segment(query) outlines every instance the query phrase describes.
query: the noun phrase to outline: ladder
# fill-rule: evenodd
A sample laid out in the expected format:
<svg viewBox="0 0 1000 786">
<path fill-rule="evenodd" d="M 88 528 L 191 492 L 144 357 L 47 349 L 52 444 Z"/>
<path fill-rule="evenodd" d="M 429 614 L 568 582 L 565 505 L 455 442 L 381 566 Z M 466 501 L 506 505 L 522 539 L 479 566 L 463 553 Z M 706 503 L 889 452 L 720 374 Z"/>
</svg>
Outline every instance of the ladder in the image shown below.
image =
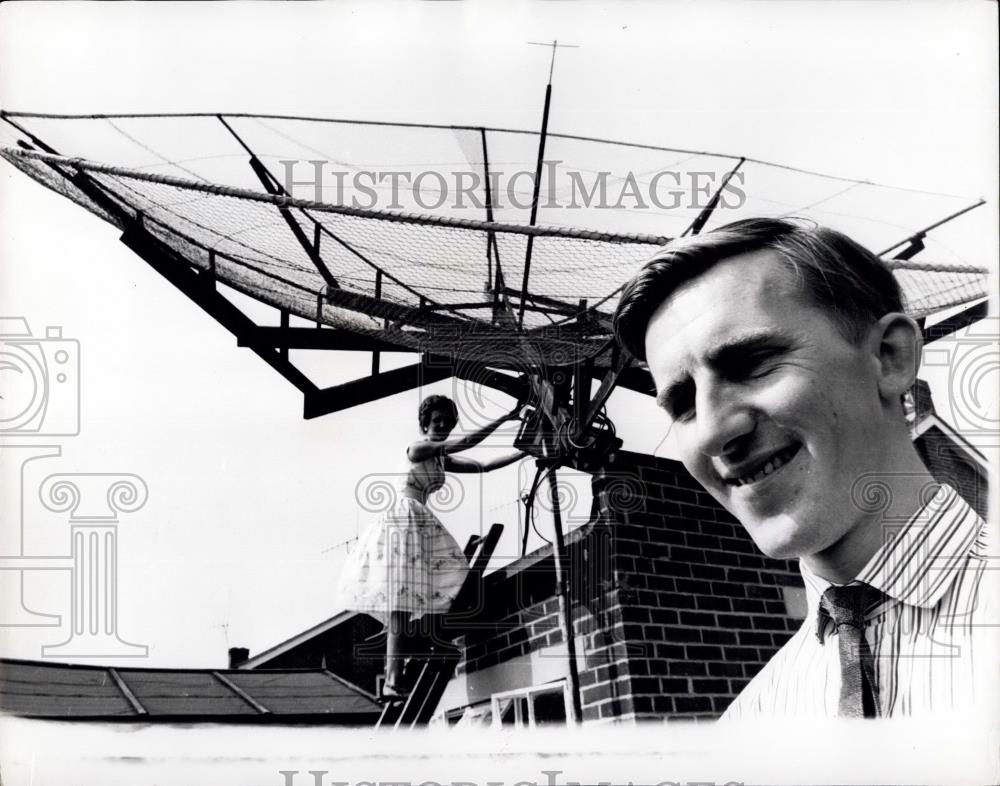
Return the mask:
<svg viewBox="0 0 1000 786">
<path fill-rule="evenodd" d="M 463 551 L 471 563 L 469 572 L 449 611 L 431 638 L 426 651 L 414 654 L 405 665 L 403 672 L 403 687 L 409 689 L 405 700 L 386 703 L 374 728 L 390 727 L 396 729 L 428 724 L 461 658 L 461 650 L 443 642 L 455 640 L 464 630 L 460 619 L 470 616 L 482 599 L 481 589 L 483 576 L 503 531 L 503 524 L 493 524 L 485 536 L 472 536 Z"/>
</svg>

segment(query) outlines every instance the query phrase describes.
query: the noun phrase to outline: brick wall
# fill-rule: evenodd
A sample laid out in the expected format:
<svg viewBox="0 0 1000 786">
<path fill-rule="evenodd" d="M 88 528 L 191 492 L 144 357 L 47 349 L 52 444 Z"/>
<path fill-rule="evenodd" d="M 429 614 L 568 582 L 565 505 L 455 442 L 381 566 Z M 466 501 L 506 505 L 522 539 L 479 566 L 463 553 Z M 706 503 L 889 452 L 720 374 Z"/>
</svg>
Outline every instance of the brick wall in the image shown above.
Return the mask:
<svg viewBox="0 0 1000 786">
<path fill-rule="evenodd" d="M 621 451 L 612 469 L 594 479 L 593 522 L 569 539 L 567 559 L 577 640 L 584 719 L 716 717 L 801 623 L 786 611 L 783 587 L 802 587 L 796 564 L 762 557 L 737 522 L 706 494 L 677 462 Z M 542 553 L 511 570 L 488 577 L 481 620 L 491 620 L 463 639 L 465 656 L 459 671 L 473 672 L 562 643 L 551 554 Z"/>
</svg>

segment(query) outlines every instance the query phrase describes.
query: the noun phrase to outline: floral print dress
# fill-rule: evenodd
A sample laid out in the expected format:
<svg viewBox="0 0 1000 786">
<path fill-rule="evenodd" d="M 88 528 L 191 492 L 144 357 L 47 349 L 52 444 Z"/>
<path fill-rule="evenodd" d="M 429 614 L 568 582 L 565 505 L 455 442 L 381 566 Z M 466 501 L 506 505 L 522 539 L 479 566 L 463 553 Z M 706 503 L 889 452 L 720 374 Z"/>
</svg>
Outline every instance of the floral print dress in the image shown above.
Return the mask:
<svg viewBox="0 0 1000 786">
<path fill-rule="evenodd" d="M 339 584 L 338 595 L 344 609 L 367 613 L 385 624 L 391 611 L 408 612 L 411 620 L 427 614 L 447 612 L 463 584 L 469 569 L 467 560 L 454 538 L 426 506 L 427 498 L 445 484 L 444 456 L 437 456 L 420 462 L 408 462 L 408 469 L 396 488 L 395 497 L 388 512 L 364 531 L 344 567 Z"/>
</svg>

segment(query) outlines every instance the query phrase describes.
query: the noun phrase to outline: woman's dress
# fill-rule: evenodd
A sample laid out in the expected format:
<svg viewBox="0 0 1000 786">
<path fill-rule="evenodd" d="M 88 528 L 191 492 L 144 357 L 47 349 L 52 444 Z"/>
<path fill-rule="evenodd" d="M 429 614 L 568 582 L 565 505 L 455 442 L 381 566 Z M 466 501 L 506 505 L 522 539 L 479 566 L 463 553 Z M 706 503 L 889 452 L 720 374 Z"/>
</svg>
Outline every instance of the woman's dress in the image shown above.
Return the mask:
<svg viewBox="0 0 1000 786">
<path fill-rule="evenodd" d="M 408 462 L 407 472 L 396 486 L 395 497 L 389 511 L 364 531 L 344 567 L 339 584 L 338 595 L 344 609 L 367 613 L 386 624 L 389 612 L 407 612 L 411 620 L 427 614 L 447 612 L 468 574 L 468 562 L 454 538 L 426 506 L 427 498 L 445 483 L 444 457 L 439 455 L 420 462 Z"/>
</svg>

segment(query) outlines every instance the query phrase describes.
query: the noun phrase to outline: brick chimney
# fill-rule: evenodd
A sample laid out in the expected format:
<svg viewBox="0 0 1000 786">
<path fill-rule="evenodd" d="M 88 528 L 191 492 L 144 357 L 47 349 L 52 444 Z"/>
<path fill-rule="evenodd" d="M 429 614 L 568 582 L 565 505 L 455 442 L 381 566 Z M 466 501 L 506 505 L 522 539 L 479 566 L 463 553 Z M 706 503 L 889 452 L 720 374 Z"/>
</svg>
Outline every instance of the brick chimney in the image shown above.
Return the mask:
<svg viewBox="0 0 1000 786">
<path fill-rule="evenodd" d="M 233 669 L 237 668 L 249 659 L 249 649 L 242 647 L 233 647 L 228 649 L 229 663 L 228 668 Z"/>
<path fill-rule="evenodd" d="M 802 623 L 801 579 L 795 562 L 767 558 L 760 554 L 741 525 L 709 496 L 677 461 L 619 450 L 613 469 L 593 479 L 596 519 L 589 533 L 568 539 L 566 562 L 571 579 L 584 720 L 717 716 Z M 539 560 L 518 572 L 499 571 L 488 577 L 483 617 L 495 619 L 494 625 L 483 624 L 464 638 L 459 673 L 472 674 L 520 657 L 511 668 L 526 669 L 523 688 L 532 684 L 532 668 L 552 662 L 563 639 L 551 561 Z"/>
</svg>

